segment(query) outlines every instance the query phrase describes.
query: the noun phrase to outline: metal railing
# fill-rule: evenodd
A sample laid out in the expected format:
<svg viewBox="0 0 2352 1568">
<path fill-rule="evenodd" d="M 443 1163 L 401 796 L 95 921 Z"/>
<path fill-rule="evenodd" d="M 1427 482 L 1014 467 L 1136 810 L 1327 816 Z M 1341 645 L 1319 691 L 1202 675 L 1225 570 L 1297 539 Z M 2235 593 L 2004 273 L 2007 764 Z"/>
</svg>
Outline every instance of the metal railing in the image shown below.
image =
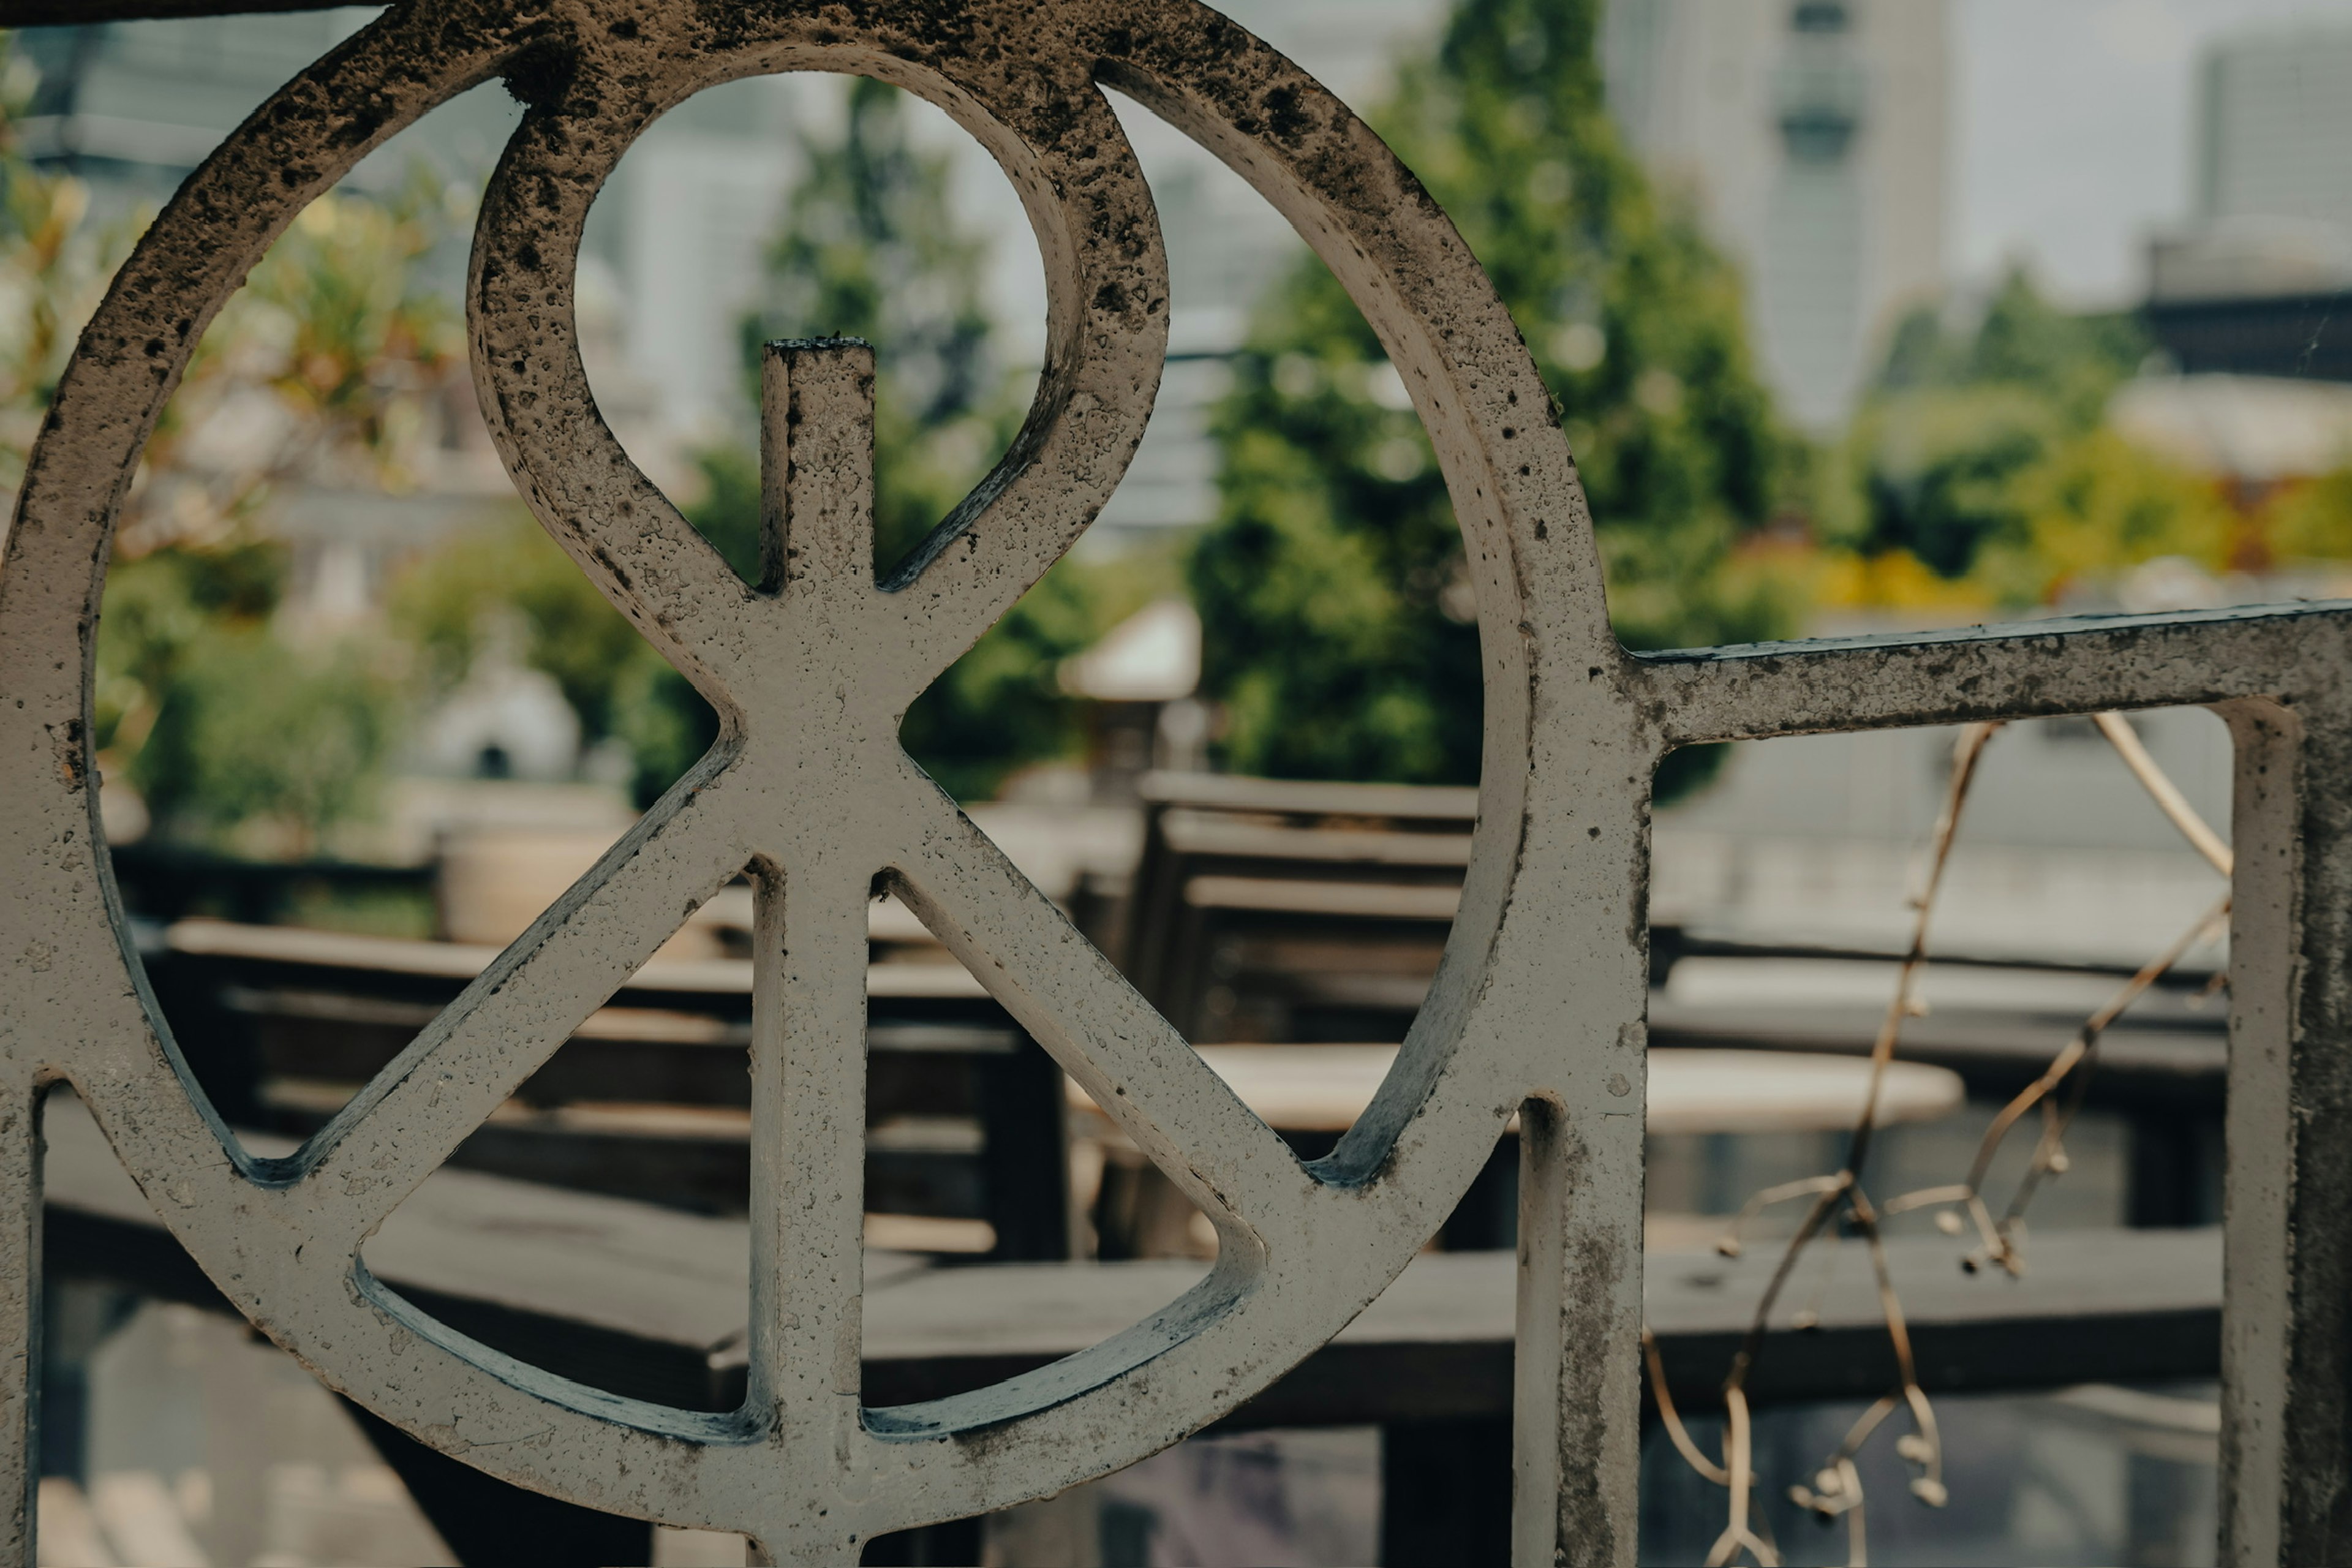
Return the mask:
<svg viewBox="0 0 2352 1568">
<path fill-rule="evenodd" d="M 918 6 L 574 0 L 403 0 L 287 85 L 190 177 L 121 270 L 62 380 L 0 567 L 0 1561 L 25 1561 L 39 1256 L 38 1089 L 66 1078 L 173 1236 L 240 1312 L 375 1415 L 499 1478 L 615 1512 L 748 1532 L 776 1560 L 852 1562 L 871 1535 L 1002 1508 L 1122 1467 L 1234 1412 L 1330 1341 L 1407 1268 L 1516 1112 L 1523 1128 L 1513 1382 L 1515 1560 L 1631 1563 L 1641 1411 L 1643 1082 L 1649 780 L 1674 747 L 1805 732 L 2204 703 L 2230 721 L 2237 749 L 2221 1440 L 2225 1561 L 2317 1561 L 2352 1535 L 2352 984 L 2351 609 L 2311 605 L 1631 656 L 1612 637 L 1590 519 L 1546 387 L 1479 265 L 1421 187 L 1344 106 L 1284 58 L 1192 0 L 989 0 Z M 719 747 L 341 1113 L 290 1157 L 251 1158 L 191 1091 L 110 896 L 89 753 L 87 677 L 113 518 L 142 447 L 205 326 L 294 215 L 399 129 L 493 77 L 530 104 L 483 203 L 467 300 L 480 403 L 520 490 L 586 574 L 722 712 Z M 1117 483 L 1147 417 L 1166 339 L 1167 272 L 1147 189 L 1097 83 L 1114 87 L 1207 145 L 1291 219 L 1363 309 L 1429 427 L 1465 538 L 1485 652 L 1485 784 L 1460 907 L 1434 986 L 1380 1097 L 1328 1157 L 1303 1164 L 898 751 L 895 715 L 1070 545 Z M 861 344 L 782 345 L 767 360 L 768 580 L 747 588 L 638 472 L 598 420 L 574 342 L 572 269 L 590 199 L 630 142 L 665 108 L 731 77 L 812 68 L 877 76 L 935 101 L 998 158 L 1032 213 L 1054 306 L 1038 402 L 1006 460 L 892 581 L 870 579 L 870 360 Z M 509 1361 L 380 1286 L 357 1259 L 361 1241 L 709 893 L 749 868 L 760 888 L 748 1357 L 741 1404 L 717 1415 L 622 1397 Z M 975 1392 L 877 1408 L 858 1392 L 865 903 L 878 874 L 1216 1226 L 1217 1264 L 1179 1300 L 1085 1350 Z M 233 5 L 15 1 L 0 25 L 229 10 Z"/>
</svg>

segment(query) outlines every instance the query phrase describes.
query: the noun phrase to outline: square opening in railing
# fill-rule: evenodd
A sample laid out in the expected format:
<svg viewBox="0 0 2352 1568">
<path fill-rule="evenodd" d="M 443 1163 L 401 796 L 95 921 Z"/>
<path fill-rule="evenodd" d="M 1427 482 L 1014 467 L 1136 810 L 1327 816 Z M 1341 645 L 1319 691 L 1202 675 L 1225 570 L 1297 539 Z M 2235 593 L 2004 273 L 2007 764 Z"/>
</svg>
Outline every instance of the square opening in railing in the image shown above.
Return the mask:
<svg viewBox="0 0 2352 1568">
<path fill-rule="evenodd" d="M 2230 889 L 2231 735 L 2209 711 L 2168 710 L 1766 741 L 1727 748 L 1712 781 L 1658 807 L 1654 820 L 1645 1215 L 1648 1434 L 1643 1472 L 1642 1560 L 1699 1563 L 1726 1544 L 1795 1563 L 1867 1550 L 1918 1561 L 2139 1561 L 2156 1541 L 2205 1561 L 2212 1552 Z"/>
</svg>

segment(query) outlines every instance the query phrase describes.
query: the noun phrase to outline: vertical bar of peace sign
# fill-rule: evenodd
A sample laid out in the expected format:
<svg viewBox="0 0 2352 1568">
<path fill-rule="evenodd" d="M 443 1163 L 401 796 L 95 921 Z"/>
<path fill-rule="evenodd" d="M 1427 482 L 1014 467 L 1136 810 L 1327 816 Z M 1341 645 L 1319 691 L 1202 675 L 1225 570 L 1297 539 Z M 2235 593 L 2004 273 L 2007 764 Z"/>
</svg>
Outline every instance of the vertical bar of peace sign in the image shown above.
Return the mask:
<svg viewBox="0 0 2352 1568">
<path fill-rule="evenodd" d="M 515 1483 L 650 1520 L 748 1531 L 775 1561 L 853 1563 L 870 1536 L 1041 1497 L 1139 1459 L 1233 1410 L 1347 1325 L 1436 1229 L 1514 1112 L 1525 1117 L 1514 1555 L 1520 1563 L 1633 1562 L 1649 777 L 1672 746 L 1742 736 L 2172 702 L 2222 703 L 2241 735 L 2239 1000 L 2231 1101 L 2231 1557 L 2253 1563 L 2345 1531 L 2336 1493 L 2298 1481 L 2285 1454 L 2343 1475 L 2352 1080 L 2343 1063 L 2347 817 L 2344 705 L 2347 618 L 2342 607 L 1633 658 L 1611 637 L 1590 519 L 1549 395 L 1485 274 L 1428 195 L 1356 117 L 1291 63 L 1195 0 L 403 0 L 276 95 L 182 188 L 119 275 L 61 384 L 0 562 L 0 997 L 1 1289 L 0 1458 L 23 1499 L 38 1208 L 31 1091 L 69 1079 L 164 1221 L 234 1304 L 327 1382 L 428 1443 Z M 299 210 L 399 129 L 493 77 L 530 102 L 481 208 L 468 292 L 481 407 L 518 489 L 580 567 L 720 713 L 713 750 L 310 1144 L 283 1161 L 248 1157 L 188 1078 L 123 933 L 89 781 L 89 663 L 111 533 L 125 485 L 204 326 Z M 1433 992 L 1375 1103 L 1328 1159 L 1302 1164 L 904 754 L 897 734 L 908 705 L 1072 544 L 1118 483 L 1145 426 L 1165 347 L 1166 267 L 1149 195 L 1102 89 L 1135 98 L 1221 157 L 1287 217 L 1350 291 L 1403 376 L 1440 457 L 1478 598 L 1486 710 L 1480 817 L 1460 914 Z M 764 364 L 765 569 L 740 580 L 627 458 L 599 417 L 577 354 L 572 279 L 587 208 L 629 144 L 659 113 L 718 81 L 786 69 L 866 73 L 929 98 L 991 151 L 1021 195 L 1043 254 L 1049 294 L 1048 356 L 1030 417 L 999 466 L 891 578 L 872 569 L 872 353 L 856 342 L 772 345 Z M 750 1395 L 721 1416 L 654 1406 L 566 1382 L 472 1342 L 375 1283 L 358 1255 L 373 1228 L 710 894 L 749 867 L 757 884 Z M 866 902 L 878 877 L 901 896 L 1217 1226 L 1219 1259 L 1198 1289 L 1102 1345 L 991 1388 L 916 1407 L 862 1408 L 857 1391 Z M 0 1510 L 0 1563 L 26 1559 L 30 1521 Z"/>
</svg>

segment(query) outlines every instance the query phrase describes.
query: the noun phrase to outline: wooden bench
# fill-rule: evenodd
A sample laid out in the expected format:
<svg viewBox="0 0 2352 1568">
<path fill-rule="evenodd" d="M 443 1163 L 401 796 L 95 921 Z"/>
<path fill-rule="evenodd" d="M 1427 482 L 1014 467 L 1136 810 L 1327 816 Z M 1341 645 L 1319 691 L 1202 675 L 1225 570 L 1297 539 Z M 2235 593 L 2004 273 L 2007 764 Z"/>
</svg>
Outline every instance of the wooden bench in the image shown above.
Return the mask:
<svg viewBox="0 0 2352 1568">
<path fill-rule="evenodd" d="M 2085 1103 L 2122 1117 L 2127 1132 L 2124 1217 L 2134 1226 L 2201 1225 L 2219 1222 L 2225 1084 L 2228 1068 L 2228 1006 L 2222 998 L 2199 1007 L 2195 992 L 2175 988 L 2151 992 L 2102 1037 Z M 1654 1047 L 1796 1051 L 1859 1057 L 1872 1050 L 1884 1014 L 1884 1001 L 1748 998 L 1702 1002 L 1677 1001 L 1670 991 L 1652 995 L 1650 1036 Z M 2005 1100 L 2034 1081 L 2080 1026 L 2084 1014 L 2032 1005 L 1938 1005 L 1906 1025 L 1903 1058 L 1957 1072 L 1979 1101 Z M 2040 977 L 2021 968 L 2011 972 L 2027 983 Z M 1738 960 L 1761 967 L 1770 960 Z"/>
<path fill-rule="evenodd" d="M 1146 842 L 1131 902 L 1125 963 L 1139 988 L 1198 1041 L 1401 1040 L 1425 993 L 1451 925 L 1475 811 L 1471 791 L 1160 773 L 1145 777 Z M 2217 1220 L 2228 1006 L 2189 1005 L 2210 973 L 2179 973 L 2142 1000 L 2104 1037 L 2087 1103 L 2123 1115 L 2130 1130 L 2126 1211 L 2134 1225 L 2203 1224 Z M 1675 998 L 1670 977 L 1689 959 L 1757 964 L 1874 963 L 1892 991 L 1895 953 L 1669 927 L 1654 928 L 1650 1043 L 1656 1047 L 1865 1054 L 1884 1018 L 1884 994 L 1864 1003 L 1756 1001 L 1696 1006 Z M 1939 1009 L 1906 1026 L 1903 1057 L 1958 1072 L 1974 1098 L 2002 1101 L 2035 1079 L 2090 1009 L 2066 1014 L 2020 1005 Z M 2022 983 L 2062 973 L 2120 981 L 2121 973 L 2023 954 L 1937 954 L 1936 966 L 2012 973 Z M 1507 1229 L 1489 1225 L 1480 1234 L 1507 1241 Z"/>
<path fill-rule="evenodd" d="M 458 1331 L 572 1379 L 635 1397 L 702 1410 L 730 1409 L 742 1397 L 749 1245 L 743 1223 L 462 1171 L 433 1176 L 367 1247 L 367 1266 L 397 1291 Z M 2076 1232 L 2044 1240 L 2023 1279 L 1961 1274 L 1948 1241 L 1899 1238 L 1889 1244 L 1925 1384 L 1931 1392 L 2017 1390 L 2218 1374 L 2221 1258 L 2217 1231 Z M 1371 1424 L 1390 1433 L 1391 1498 L 1407 1495 L 1412 1456 L 1491 1441 L 1510 1417 L 1516 1261 L 1506 1253 L 1424 1254 L 1349 1328 L 1219 1428 Z M 867 1255 L 863 1392 L 877 1406 L 936 1398 L 1042 1365 L 1097 1342 L 1161 1307 L 1202 1276 L 1196 1262 L 938 1267 L 902 1254 Z M 109 1280 L 151 1296 L 227 1309 L 158 1222 L 77 1101 L 59 1095 L 47 1110 L 47 1266 L 58 1276 Z M 1772 1264 L 1764 1250 L 1736 1263 L 1707 1254 L 1652 1254 L 1644 1277 L 1647 1309 L 1677 1402 L 1706 1409 Z M 1856 1256 L 1833 1268 L 1814 1331 L 1774 1333 L 1749 1386 L 1759 1401 L 1874 1398 L 1895 1373 L 1867 1266 Z M 374 1424 L 374 1435 L 462 1555 L 463 1510 L 489 1486 L 520 1509 L 560 1506 L 505 1489 Z M 1507 1514 L 1507 1460 L 1451 1504 L 1464 1527 L 1488 1531 Z M 644 1551 L 644 1527 L 614 1524 L 620 1534 Z"/>
<path fill-rule="evenodd" d="M 454 1156 L 458 1165 L 713 1213 L 740 1212 L 749 1181 L 751 963 L 656 960 L 635 973 Z M 932 1236 L 1008 1260 L 1068 1258 L 1071 1237 L 1059 1069 L 967 972 L 951 963 L 875 963 L 869 973 L 867 1208 L 876 1215 L 986 1224 Z M 304 1137 L 402 1049 L 496 954 L 493 948 L 189 920 L 154 933 L 146 964 L 185 1056 L 225 1116 L 239 1124 Z"/>
<path fill-rule="evenodd" d="M 1152 773 L 1139 783 L 1145 811 L 1144 842 L 1125 923 L 1124 967 L 1139 990 L 1195 1040 L 1401 1040 L 1436 967 L 1458 900 L 1476 807 L 1475 790 L 1279 781 L 1208 774 Z"/>
<path fill-rule="evenodd" d="M 1650 1052 L 1646 1105 L 1648 1129 L 1655 1135 L 1836 1131 L 1852 1125 L 1864 1103 L 1870 1081 L 1868 1064 L 1841 1056 L 1671 1049 Z M 1319 1157 L 1357 1121 L 1390 1071 L 1399 1047 L 1360 1045 L 1202 1046 L 1199 1053 L 1246 1105 L 1304 1156 Z M 1112 1259 L 1213 1254 L 1214 1232 L 1074 1082 L 1070 1083 L 1075 1163 L 1080 1170 L 1100 1169 L 1091 1211 L 1099 1255 Z M 1515 1236 L 1519 1153 L 1516 1118 L 1437 1239 L 1448 1250 L 1508 1250 Z M 1892 1064 L 1879 1094 L 1881 1125 L 1937 1120 L 1958 1110 L 1965 1095 L 1960 1078 L 1944 1068 L 1906 1062 Z"/>
</svg>

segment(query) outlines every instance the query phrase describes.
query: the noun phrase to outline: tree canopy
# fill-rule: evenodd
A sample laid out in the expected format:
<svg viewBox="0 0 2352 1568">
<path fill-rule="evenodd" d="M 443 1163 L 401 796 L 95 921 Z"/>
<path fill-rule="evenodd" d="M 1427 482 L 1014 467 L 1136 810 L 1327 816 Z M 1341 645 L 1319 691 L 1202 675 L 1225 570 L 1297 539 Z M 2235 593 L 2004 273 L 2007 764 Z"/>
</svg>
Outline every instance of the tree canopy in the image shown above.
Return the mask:
<svg viewBox="0 0 2352 1568">
<path fill-rule="evenodd" d="M 2231 567 L 2263 530 L 2259 518 L 2236 513 L 2217 482 L 2128 441 L 2105 422 L 2112 396 L 2145 363 L 2153 345 L 2130 314 L 2072 313 L 2049 301 L 2022 267 L 2011 268 L 1973 310 L 1948 304 L 1914 312 L 1894 332 L 1886 359 L 1833 460 L 1839 478 L 1825 489 L 1821 531 L 1833 560 L 1827 598 L 1896 606 L 1940 601 L 1951 608 L 2018 608 L 2048 603 L 2157 557 L 2181 557 L 2211 573 Z"/>
<path fill-rule="evenodd" d="M 1552 391 L 1596 518 L 1617 632 L 1634 647 L 1696 645 L 1779 634 L 1793 626 L 1793 595 L 1742 545 L 1771 519 L 1789 479 L 1788 448 L 1749 360 L 1737 275 L 1629 155 L 1606 111 L 1595 47 L 1600 0 L 1458 0 L 1433 55 L 1409 62 L 1376 126 L 1450 214 L 1494 280 Z M 1476 637 L 1459 532 L 1427 441 L 1370 330 L 1327 268 L 1309 259 L 1275 289 L 1257 314 L 1213 426 L 1222 458 L 1220 514 L 1193 553 L 1190 574 L 1206 632 L 1204 686 L 1225 708 L 1220 755 L 1234 770 L 1293 776 L 1464 783 L 1478 773 L 1481 698 Z"/>
<path fill-rule="evenodd" d="M 289 553 L 260 520 L 289 486 L 320 483 L 398 491 L 410 487 L 435 427 L 435 390 L 461 349 L 460 323 L 418 283 L 418 265 L 440 235 L 437 183 L 416 180 L 386 202 L 330 193 L 307 208 L 208 328 L 148 445 L 125 501 L 105 591 L 97 647 L 93 733 L 101 770 L 135 786 L 153 822 L 182 837 L 299 853 L 315 850 L 320 831 L 362 812 L 397 740 L 401 672 L 388 650 L 336 630 L 281 625 Z M 77 335 L 137 225 L 97 228 L 81 182 L 32 166 L 0 122 L 0 292 L 24 303 L 0 343 L 0 457 L 13 483 Z M 12 123 L 18 96 L 0 114 Z"/>
</svg>

